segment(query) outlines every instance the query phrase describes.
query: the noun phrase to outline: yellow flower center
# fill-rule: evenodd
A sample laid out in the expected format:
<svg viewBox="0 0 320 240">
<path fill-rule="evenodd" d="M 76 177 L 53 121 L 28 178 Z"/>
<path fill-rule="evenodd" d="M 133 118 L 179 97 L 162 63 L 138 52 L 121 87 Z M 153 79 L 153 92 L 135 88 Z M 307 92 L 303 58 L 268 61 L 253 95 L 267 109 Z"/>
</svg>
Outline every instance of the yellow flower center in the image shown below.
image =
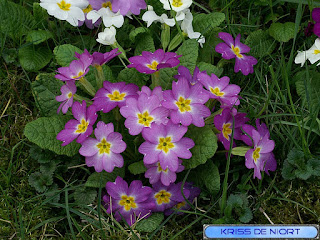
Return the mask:
<svg viewBox="0 0 320 240">
<path fill-rule="evenodd" d="M 167 173 L 168 172 L 168 168 L 167 167 L 164 171 L 162 168 L 159 162 L 157 164 L 158 166 L 157 171 L 159 172 L 163 172 Z"/>
<path fill-rule="evenodd" d="M 57 4 L 61 10 L 68 11 L 70 10 L 71 4 L 69 3 L 67 3 L 63 0 L 59 3 L 57 3 Z"/>
<path fill-rule="evenodd" d="M 125 195 L 124 195 L 120 198 L 123 199 L 119 201 L 119 204 L 124 207 L 125 210 L 128 211 L 132 208 L 137 208 L 137 203 L 136 205 L 134 197 Z"/>
<path fill-rule="evenodd" d="M 257 161 L 260 157 L 260 153 L 261 149 L 262 148 L 258 147 L 254 150 L 253 154 L 253 158 L 256 163 Z"/>
<path fill-rule="evenodd" d="M 210 88 L 210 92 L 218 97 L 222 97 L 225 93 L 221 91 L 220 90 L 218 87 L 215 87 L 214 90 L 211 86 Z"/>
<path fill-rule="evenodd" d="M 154 118 L 153 117 L 149 115 L 148 111 L 145 111 L 145 112 L 141 114 L 141 113 L 136 114 L 138 115 L 138 121 L 139 119 L 138 123 L 144 125 L 146 127 L 150 127 L 150 125 L 152 122 Z"/>
<path fill-rule="evenodd" d="M 232 131 L 231 127 L 230 129 L 231 123 L 225 123 L 227 124 L 223 124 L 222 131 L 224 137 L 229 141 L 229 136 L 232 132 Z"/>
<path fill-rule="evenodd" d="M 240 48 L 236 47 L 235 48 L 233 44 L 232 46 L 232 50 L 234 53 L 238 58 L 242 58 L 243 56 L 244 55 L 240 54 Z"/>
<path fill-rule="evenodd" d="M 83 10 L 84 13 L 88 13 L 92 11 L 93 9 L 91 5 L 90 4 L 84 9 Z"/>
<path fill-rule="evenodd" d="M 187 204 L 186 203 L 185 201 L 182 202 L 178 203 L 176 206 L 177 209 L 179 209 Z"/>
<path fill-rule="evenodd" d="M 191 111 L 191 107 L 190 106 L 191 100 L 189 99 L 184 99 L 184 98 L 180 96 L 178 101 L 176 101 L 176 105 L 177 105 L 181 113 L 182 111 L 182 113 L 185 112 Z"/>
<path fill-rule="evenodd" d="M 69 92 L 67 96 L 69 99 L 73 96 L 72 92 Z"/>
<path fill-rule="evenodd" d="M 175 147 L 175 146 L 171 141 L 171 137 L 167 137 L 165 138 L 161 138 L 159 139 L 159 143 L 157 147 L 158 150 L 161 150 L 165 152 L 166 153 L 168 153 L 170 149 Z"/>
<path fill-rule="evenodd" d="M 172 2 L 172 6 L 177 7 L 179 7 L 183 5 L 182 1 L 180 0 L 173 0 Z"/>
<path fill-rule="evenodd" d="M 78 74 L 79 75 L 73 76 L 73 79 L 75 79 L 80 77 L 84 74 L 81 70 Z"/>
<path fill-rule="evenodd" d="M 108 2 L 104 2 L 102 5 L 102 8 L 106 8 L 109 7 L 112 12 L 112 5 L 110 1 L 106 1 Z"/>
<path fill-rule="evenodd" d="M 123 101 L 125 96 L 126 96 L 126 93 L 121 93 L 120 95 L 120 92 L 116 90 L 111 94 L 109 94 L 107 95 L 110 100 L 113 101 Z"/>
<path fill-rule="evenodd" d="M 165 190 L 161 190 L 156 194 L 155 195 L 156 201 L 158 205 L 161 205 L 163 203 L 169 203 L 170 201 L 171 193 L 170 193 Z"/>
<path fill-rule="evenodd" d="M 99 147 L 99 153 L 100 155 L 106 153 L 106 154 L 110 154 L 111 143 L 110 145 L 109 141 L 108 143 L 104 137 L 101 142 L 98 144 L 97 145 L 98 149 Z"/>
<path fill-rule="evenodd" d="M 313 54 L 319 54 L 320 52 L 320 50 L 316 49 L 315 49 Z"/>
<path fill-rule="evenodd" d="M 89 122 L 84 119 L 82 119 L 80 124 L 77 125 L 77 130 L 74 132 L 78 133 L 82 133 L 86 132 L 87 128 L 89 124 Z"/>
<path fill-rule="evenodd" d="M 153 70 L 157 71 L 157 67 L 159 63 L 157 61 L 153 61 L 152 64 L 148 64 L 147 67 Z"/>
</svg>

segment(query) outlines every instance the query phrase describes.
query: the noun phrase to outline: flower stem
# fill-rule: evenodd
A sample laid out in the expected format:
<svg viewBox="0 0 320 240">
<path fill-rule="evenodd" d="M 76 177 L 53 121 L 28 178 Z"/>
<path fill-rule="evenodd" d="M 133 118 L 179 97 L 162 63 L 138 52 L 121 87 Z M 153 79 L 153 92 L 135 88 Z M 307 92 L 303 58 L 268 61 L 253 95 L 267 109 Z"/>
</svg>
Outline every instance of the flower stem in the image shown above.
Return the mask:
<svg viewBox="0 0 320 240">
<path fill-rule="evenodd" d="M 89 94 L 93 97 L 95 96 L 96 91 L 90 82 L 84 77 L 83 77 L 79 79 L 80 82 Z"/>
<path fill-rule="evenodd" d="M 93 66 L 95 67 L 95 73 L 97 86 L 99 89 L 103 87 L 103 82 L 105 79 L 105 77 L 102 66 L 98 65 Z"/>
<path fill-rule="evenodd" d="M 83 102 L 81 101 L 85 100 L 87 104 L 87 105 L 91 105 L 92 103 L 93 102 L 89 99 L 85 97 L 79 96 L 81 95 L 74 94 L 73 97 L 75 101 Z"/>
<path fill-rule="evenodd" d="M 151 76 L 152 81 L 151 88 L 156 88 L 154 87 L 160 86 L 160 75 L 159 71 L 155 71 L 157 72 L 154 72 Z"/>
</svg>

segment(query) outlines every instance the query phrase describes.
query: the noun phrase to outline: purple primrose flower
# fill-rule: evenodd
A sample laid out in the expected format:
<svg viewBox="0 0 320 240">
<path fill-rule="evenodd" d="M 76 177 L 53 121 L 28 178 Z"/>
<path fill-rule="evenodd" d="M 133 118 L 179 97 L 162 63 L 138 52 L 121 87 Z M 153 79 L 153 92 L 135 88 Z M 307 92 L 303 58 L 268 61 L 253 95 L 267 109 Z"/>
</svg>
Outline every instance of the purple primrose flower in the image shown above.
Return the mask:
<svg viewBox="0 0 320 240">
<path fill-rule="evenodd" d="M 79 151 L 81 155 L 86 157 L 86 163 L 88 167 L 94 166 L 96 172 L 100 172 L 104 170 L 108 172 L 112 172 L 115 167 L 123 168 L 123 158 L 120 153 L 122 153 L 126 148 L 126 143 L 122 140 L 122 136 L 119 132 L 114 132 L 114 127 L 113 123 L 105 124 L 103 121 L 98 122 L 97 127 L 94 132 L 96 139 L 88 137 L 82 144 L 82 146 Z"/>
<path fill-rule="evenodd" d="M 61 80 L 63 81 L 78 80 L 83 77 L 87 74 L 89 70 L 89 66 L 91 65 L 93 59 L 91 55 L 89 54 L 87 50 L 85 50 L 83 54 L 79 55 L 81 57 L 77 60 L 73 60 L 68 67 L 62 67 L 58 68 L 58 73 L 60 74 L 55 75 L 56 78 Z"/>
<path fill-rule="evenodd" d="M 236 111 L 232 112 L 232 110 L 228 108 L 225 108 L 222 112 L 221 114 L 215 116 L 214 119 L 214 123 L 215 127 L 221 132 L 218 135 L 219 142 L 220 140 L 224 146 L 225 149 L 228 150 L 230 149 L 230 139 L 232 135 L 233 121 L 233 116 L 234 118 L 234 133 L 233 138 L 237 140 L 242 140 L 242 134 L 241 127 L 249 120 L 246 116 L 246 113 L 237 113 Z M 233 142 L 233 147 L 236 147 L 235 142 Z"/>
<path fill-rule="evenodd" d="M 168 186 L 165 186 L 158 182 L 156 184 L 152 185 L 153 187 L 153 192 L 150 197 L 154 202 L 156 206 L 156 207 L 153 212 L 161 212 L 174 206 L 180 202 L 184 201 L 184 199 L 181 193 L 181 186 L 182 182 L 176 183 L 178 184 L 173 184 L 173 183 Z M 184 188 L 183 192 L 186 198 L 188 198 L 190 193 L 189 190 L 185 189 Z"/>
<path fill-rule="evenodd" d="M 141 9 L 146 9 L 147 7 L 145 0 L 113 0 L 112 4 L 112 8 L 113 12 L 117 12 L 120 11 L 120 14 L 124 16 L 131 13 L 135 15 L 139 15 Z"/>
<path fill-rule="evenodd" d="M 59 132 L 56 138 L 61 141 L 63 142 L 61 146 L 65 146 L 72 142 L 73 140 L 77 138 L 77 143 L 81 143 L 87 138 L 90 136 L 93 130 L 93 125 L 95 122 L 97 118 L 96 109 L 94 106 L 90 106 L 86 109 L 86 103 L 84 100 L 81 105 L 79 102 L 75 102 L 72 107 L 72 112 L 75 119 L 72 119 L 68 121 L 65 125 L 65 129 Z"/>
<path fill-rule="evenodd" d="M 154 53 L 145 51 L 142 52 L 142 55 L 129 58 L 129 61 L 132 63 L 127 67 L 130 68 L 136 68 L 139 72 L 149 74 L 151 74 L 163 68 L 171 68 L 177 66 L 180 62 L 179 57 L 181 57 L 181 55 L 176 55 L 176 53 L 170 52 L 166 52 L 166 53 L 161 49 L 157 49 Z"/>
<path fill-rule="evenodd" d="M 314 27 L 313 25 L 313 30 L 314 34 L 318 36 L 319 38 L 320 36 L 320 8 L 314 8 L 312 12 L 312 17 L 315 22 Z"/>
<path fill-rule="evenodd" d="M 126 99 L 133 97 L 134 98 L 138 98 L 138 94 L 137 93 L 139 89 L 137 85 L 131 84 L 126 84 L 125 82 L 111 83 L 107 81 L 104 81 L 103 86 L 103 88 L 99 89 L 93 99 L 94 102 L 93 105 L 96 106 L 97 111 L 102 111 L 106 113 L 110 111 L 114 108 L 118 106 L 121 108 L 122 107 L 126 105 Z"/>
<path fill-rule="evenodd" d="M 253 149 L 248 150 L 245 156 L 246 161 L 245 164 L 248 169 L 254 168 L 254 177 L 261 179 L 261 171 L 265 171 L 269 175 L 269 171 L 276 171 L 277 164 L 273 153 L 272 152 L 275 145 L 274 141 L 269 139 L 270 135 L 268 128 L 265 124 L 260 124 L 260 120 L 257 118 L 256 123 L 257 131 L 253 126 L 249 125 L 243 125 L 243 131 L 247 133 L 251 138 L 245 135 L 242 136 L 242 140 L 250 146 L 253 145 Z M 251 139 L 254 141 L 252 143 Z"/>
<path fill-rule="evenodd" d="M 73 97 L 76 92 L 77 89 L 75 84 L 74 81 L 67 81 L 66 84 L 61 87 L 60 92 L 61 90 L 61 95 L 55 97 L 58 102 L 62 102 L 59 107 L 57 111 L 58 114 L 62 108 L 62 113 L 64 114 L 68 111 L 69 107 L 72 107 L 73 103 Z"/>
<path fill-rule="evenodd" d="M 202 84 L 199 83 L 194 85 L 190 85 L 186 78 L 181 77 L 177 82 L 172 81 L 172 90 L 168 90 L 164 91 L 164 100 L 162 104 L 164 107 L 172 110 L 170 114 L 171 121 L 176 124 L 180 123 L 185 126 L 190 126 L 188 125 L 193 124 L 198 127 L 202 127 L 205 125 L 204 118 L 208 117 L 211 113 L 209 109 L 204 104 L 209 100 L 209 95 L 205 89 L 204 91 Z"/>
<path fill-rule="evenodd" d="M 221 32 L 219 34 L 219 38 L 223 40 L 226 43 L 219 43 L 215 48 L 216 52 L 220 53 L 222 54 L 222 58 L 227 59 L 227 60 L 235 58 L 235 65 L 234 70 L 236 73 L 240 71 L 245 75 L 247 75 L 254 72 L 253 66 L 257 64 L 257 59 L 251 56 L 244 55 L 244 53 L 248 53 L 250 51 L 250 47 L 240 42 L 241 35 L 239 33 L 234 41 L 233 37 L 229 33 Z"/>
<path fill-rule="evenodd" d="M 169 121 L 167 118 L 169 114 L 169 110 L 163 107 L 161 107 L 159 98 L 157 96 L 153 95 L 149 97 L 145 93 L 141 93 L 138 98 L 139 99 L 132 98 L 126 99 L 126 105 L 120 108 L 120 113 L 126 118 L 125 125 L 127 129 L 128 127 L 130 135 L 137 135 L 142 132 L 143 129 L 150 127 L 153 122 L 160 124 L 162 123 L 165 124 Z"/>
<path fill-rule="evenodd" d="M 145 164 L 153 164 L 159 161 L 162 169 L 167 169 L 168 167 L 170 171 L 176 172 L 179 167 L 179 163 L 178 158 L 189 159 L 192 155 L 189 149 L 194 147 L 194 143 L 192 139 L 183 137 L 187 131 L 187 127 L 181 125 L 173 124 L 170 120 L 167 125 L 152 123 L 150 128 L 145 128 L 142 134 L 143 137 L 146 141 L 140 145 L 139 150 L 140 153 L 144 154 L 144 160 L 143 158 Z"/>
<path fill-rule="evenodd" d="M 154 95 L 158 97 L 161 103 L 163 100 L 163 92 L 161 86 L 159 86 L 155 87 L 152 91 L 149 87 L 145 86 L 142 86 L 141 89 L 142 90 L 138 92 L 139 95 L 143 93 L 145 93 L 149 98 L 149 96 L 153 96 Z"/>
<path fill-rule="evenodd" d="M 169 168 L 165 169 L 165 170 L 161 168 L 160 163 L 158 162 L 155 163 L 150 165 L 148 164 L 146 165 L 147 169 L 147 170 L 145 173 L 145 177 L 150 179 L 149 180 L 150 184 L 154 184 L 160 181 L 163 185 L 168 186 L 176 181 L 176 173 L 180 172 L 184 170 L 184 166 L 182 165 L 182 161 L 183 160 L 179 159 L 179 164 L 178 168 L 176 172 L 171 171 Z"/>
<path fill-rule="evenodd" d="M 112 11 L 112 2 L 115 0 L 89 0 L 90 5 L 92 6 L 93 10 L 100 10 L 101 8 L 105 8 L 109 7 Z"/>
<path fill-rule="evenodd" d="M 101 66 L 108 62 L 112 59 L 120 54 L 121 54 L 121 52 L 117 52 L 118 50 L 118 48 L 114 49 L 109 52 L 104 53 L 96 52 L 94 52 L 91 56 L 87 50 L 85 50 L 83 54 L 79 54 L 79 53 L 76 52 L 75 55 L 78 59 L 80 59 L 82 55 L 84 55 L 88 58 L 90 57 L 92 58 L 92 62 L 91 65 L 94 66 Z"/>
<path fill-rule="evenodd" d="M 220 79 L 214 74 L 211 74 L 211 77 L 208 75 L 204 73 L 199 73 L 198 76 L 199 80 L 203 85 L 210 93 L 210 98 L 216 99 L 222 103 L 223 105 L 232 107 L 234 105 L 239 105 L 240 103 L 238 94 L 241 90 L 239 86 L 234 84 L 229 84 L 230 80 L 230 78 L 226 76 L 225 76 Z"/>
<path fill-rule="evenodd" d="M 199 79 L 198 75 L 200 72 L 199 68 L 196 66 L 192 76 L 189 69 L 184 66 L 179 66 L 178 69 L 178 75 L 176 75 L 173 77 L 177 79 L 184 78 L 188 80 L 188 81 L 191 85 L 195 85 L 197 82 L 198 84 L 200 79 Z M 206 71 L 201 72 L 204 73 L 206 73 Z"/>
<path fill-rule="evenodd" d="M 150 187 L 143 186 L 141 181 L 138 180 L 132 181 L 129 188 L 127 182 L 118 176 L 114 182 L 106 182 L 106 189 L 108 194 L 103 196 L 103 198 L 108 214 L 113 213 L 117 221 L 120 221 L 123 217 L 130 226 L 136 222 L 136 220 L 149 217 L 151 215 L 151 211 L 155 208 L 155 204 L 150 197 L 152 190 Z"/>
</svg>

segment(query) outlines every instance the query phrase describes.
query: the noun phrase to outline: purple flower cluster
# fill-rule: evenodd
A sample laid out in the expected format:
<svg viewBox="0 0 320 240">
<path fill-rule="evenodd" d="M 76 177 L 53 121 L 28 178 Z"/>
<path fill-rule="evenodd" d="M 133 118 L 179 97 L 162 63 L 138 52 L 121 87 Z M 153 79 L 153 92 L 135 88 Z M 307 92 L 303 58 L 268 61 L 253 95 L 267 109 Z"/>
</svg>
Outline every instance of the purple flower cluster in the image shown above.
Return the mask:
<svg viewBox="0 0 320 240">
<path fill-rule="evenodd" d="M 313 31 L 313 33 L 319 37 L 320 37 L 320 8 L 314 8 L 312 12 L 312 19 L 316 22 L 314 23 L 316 24 L 312 25 Z"/>
<path fill-rule="evenodd" d="M 107 213 L 114 214 L 115 219 L 119 221 L 123 218 L 131 227 L 138 219 L 148 218 L 154 212 L 163 212 L 167 215 L 171 214 L 176 210 L 186 210 L 191 207 L 185 201 L 184 196 L 192 203 L 196 197 L 200 194 L 200 189 L 187 182 L 183 188 L 183 196 L 181 192 L 181 188 L 182 182 L 168 186 L 163 185 L 159 182 L 152 185 L 152 188 L 145 186 L 143 186 L 141 181 L 137 180 L 131 182 L 130 187 L 121 177 L 117 177 L 115 182 L 107 182 L 106 186 L 107 194 L 103 196 L 104 205 L 107 210 Z"/>
</svg>

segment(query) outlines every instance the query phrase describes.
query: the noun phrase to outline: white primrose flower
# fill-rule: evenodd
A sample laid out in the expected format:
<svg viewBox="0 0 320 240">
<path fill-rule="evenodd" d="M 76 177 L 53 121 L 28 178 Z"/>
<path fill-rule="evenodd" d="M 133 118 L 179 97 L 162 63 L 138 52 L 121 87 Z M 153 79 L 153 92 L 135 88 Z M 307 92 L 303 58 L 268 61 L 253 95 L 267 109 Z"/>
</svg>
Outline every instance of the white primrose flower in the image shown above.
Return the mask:
<svg viewBox="0 0 320 240">
<path fill-rule="evenodd" d="M 116 41 L 116 37 L 115 39 L 116 33 L 116 28 L 113 26 L 109 27 L 108 29 L 108 27 L 104 29 L 104 31 L 99 33 L 98 35 L 97 42 L 98 42 L 104 45 L 111 45 L 115 43 Z"/>
<path fill-rule="evenodd" d="M 203 45 L 205 42 L 205 37 L 198 32 L 194 32 L 192 23 L 193 19 L 193 16 L 189 9 L 188 9 L 184 11 L 185 13 L 185 17 L 181 24 L 181 28 L 184 33 L 191 39 L 198 39 L 198 41 L 201 47 L 203 47 Z"/>
<path fill-rule="evenodd" d="M 311 64 L 313 64 L 320 60 L 320 40 L 318 37 L 315 41 L 314 45 L 308 50 L 306 51 L 298 51 L 298 53 L 295 59 L 295 63 L 297 64 L 301 64 L 301 68 L 305 64 L 306 60 L 309 60 Z M 318 63 L 317 66 L 320 65 L 320 63 Z"/>
<path fill-rule="evenodd" d="M 168 10 L 172 10 L 171 9 L 177 12 L 183 11 L 184 10 L 190 7 L 192 3 L 192 0 L 160 0 L 161 4 L 162 2 L 163 4 L 164 9 Z"/>
<path fill-rule="evenodd" d="M 90 3 L 86 0 L 41 0 L 40 5 L 43 8 L 47 10 L 48 14 L 55 17 L 60 20 L 65 20 L 71 24 L 73 26 L 78 26 L 78 22 L 80 21 L 84 21 L 85 17 L 84 13 L 82 9 L 85 9 L 89 4 Z"/>
<path fill-rule="evenodd" d="M 87 14 L 87 18 L 93 22 L 94 24 L 98 19 L 102 18 L 105 27 L 109 27 L 114 26 L 118 28 L 119 28 L 123 25 L 124 21 L 124 17 L 121 15 L 119 10 L 117 13 L 113 13 L 108 6 L 107 8 L 106 8 L 101 8 L 101 9 L 97 11 L 95 10 L 91 11 Z"/>
<path fill-rule="evenodd" d="M 142 19 L 143 21 L 147 22 L 147 27 L 149 27 L 153 22 L 157 22 L 164 23 L 170 26 L 171 27 L 175 25 L 175 19 L 173 18 L 168 18 L 167 14 L 163 14 L 160 16 L 159 16 L 153 11 L 153 7 L 149 5 L 148 6 L 148 11 L 147 11 L 143 14 Z M 176 16 L 176 21 L 182 21 L 185 17 L 185 16 L 184 12 L 178 12 Z"/>
</svg>

